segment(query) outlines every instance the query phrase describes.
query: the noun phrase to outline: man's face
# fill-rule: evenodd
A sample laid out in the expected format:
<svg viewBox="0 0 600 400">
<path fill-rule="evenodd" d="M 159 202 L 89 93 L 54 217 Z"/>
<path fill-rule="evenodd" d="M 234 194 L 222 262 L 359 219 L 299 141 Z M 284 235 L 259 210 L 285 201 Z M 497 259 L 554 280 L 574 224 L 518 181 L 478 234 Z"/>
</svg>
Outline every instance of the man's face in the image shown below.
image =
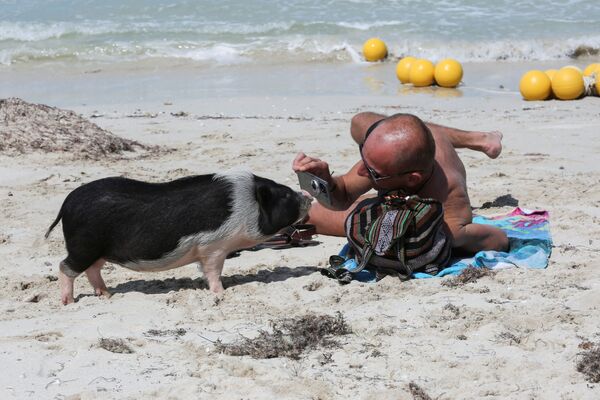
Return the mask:
<svg viewBox="0 0 600 400">
<path fill-rule="evenodd" d="M 387 190 L 400 189 L 406 189 L 410 184 L 410 175 L 417 171 L 402 171 L 395 165 L 385 162 L 389 154 L 389 150 L 369 143 L 368 147 L 359 144 L 359 150 L 363 165 L 358 171 L 359 175 L 370 178 L 375 188 Z"/>
</svg>

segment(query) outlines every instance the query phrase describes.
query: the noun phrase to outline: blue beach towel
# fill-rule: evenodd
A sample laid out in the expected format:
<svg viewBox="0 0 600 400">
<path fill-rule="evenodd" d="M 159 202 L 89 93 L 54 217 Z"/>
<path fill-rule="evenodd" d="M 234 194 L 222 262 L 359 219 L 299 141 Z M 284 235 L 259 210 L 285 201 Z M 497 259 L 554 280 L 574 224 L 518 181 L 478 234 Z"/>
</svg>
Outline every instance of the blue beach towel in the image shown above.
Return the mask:
<svg viewBox="0 0 600 400">
<path fill-rule="evenodd" d="M 439 277 L 450 275 L 458 275 L 464 269 L 470 266 L 479 268 L 484 267 L 491 269 L 499 269 L 511 267 L 517 267 L 543 269 L 547 267 L 552 247 L 552 241 L 549 226 L 549 215 L 547 211 L 516 208 L 511 213 L 492 217 L 474 216 L 473 223 L 493 225 L 505 231 L 509 240 L 509 252 L 481 251 L 471 258 L 453 259 L 448 267 L 442 270 L 438 274 L 434 275 L 418 272 L 413 273 L 413 278 L 420 279 Z M 352 258 L 348 259 L 347 254 L 350 248 L 347 243 L 338 255 L 346 259 L 342 266 L 351 273 L 358 263 Z M 365 269 L 353 275 L 353 279 L 363 282 L 375 282 L 375 272 Z"/>
</svg>

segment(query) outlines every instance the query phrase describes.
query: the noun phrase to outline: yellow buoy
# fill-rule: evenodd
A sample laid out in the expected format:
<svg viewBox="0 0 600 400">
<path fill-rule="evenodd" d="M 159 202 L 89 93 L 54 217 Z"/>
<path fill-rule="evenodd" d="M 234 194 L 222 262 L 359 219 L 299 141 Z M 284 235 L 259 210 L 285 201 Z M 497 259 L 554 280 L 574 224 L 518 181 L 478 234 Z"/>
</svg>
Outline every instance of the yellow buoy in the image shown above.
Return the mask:
<svg viewBox="0 0 600 400">
<path fill-rule="evenodd" d="M 589 65 L 584 69 L 583 74 L 585 76 L 591 76 L 595 71 L 596 75 L 596 76 L 600 76 L 600 63 L 593 63 Z"/>
<path fill-rule="evenodd" d="M 558 70 L 554 69 L 549 69 L 545 71 L 545 73 L 548 77 L 551 81 Z"/>
<path fill-rule="evenodd" d="M 554 76 L 552 80 L 552 90 L 556 97 L 562 100 L 571 100 L 576 99 L 582 95 L 584 91 L 584 81 L 582 75 L 582 73 L 571 67 L 567 66 L 568 67 L 561 68 Z"/>
<path fill-rule="evenodd" d="M 582 74 L 582 70 L 578 67 L 573 65 L 568 65 L 562 68 L 569 68 L 573 69 L 577 71 L 581 74 Z"/>
<path fill-rule="evenodd" d="M 437 84 L 440 86 L 448 88 L 453 88 L 457 86 L 460 82 L 462 78 L 463 74 L 463 70 L 461 64 L 457 61 L 453 59 L 445 59 L 437 63 L 435 67 L 434 74 L 434 78 Z"/>
<path fill-rule="evenodd" d="M 433 83 L 434 79 L 434 66 L 432 62 L 428 60 L 424 59 L 418 59 L 411 64 L 409 75 L 409 79 L 412 84 L 416 87 L 420 87 L 429 86 Z"/>
<path fill-rule="evenodd" d="M 387 57 L 388 51 L 387 53 L 387 48 L 384 42 L 378 38 L 371 38 L 364 43 L 363 48 L 363 53 L 366 60 L 371 62 L 378 61 L 382 60 Z"/>
<path fill-rule="evenodd" d="M 519 89 L 522 95 L 525 100 L 545 100 L 550 96 L 551 86 L 551 81 L 547 74 L 538 70 L 531 70 L 524 74 L 520 80 Z"/>
<path fill-rule="evenodd" d="M 547 75 L 551 82 L 557 71 L 559 70 L 553 69 L 549 69 L 543 72 Z M 547 98 L 554 98 L 554 93 L 553 95 L 552 90 L 550 90 L 550 96 Z"/>
<path fill-rule="evenodd" d="M 409 73 L 410 75 L 410 68 L 413 62 L 417 60 L 417 59 L 411 56 L 403 57 L 397 64 L 396 69 L 396 74 L 401 83 L 405 84 L 410 82 Z"/>
</svg>

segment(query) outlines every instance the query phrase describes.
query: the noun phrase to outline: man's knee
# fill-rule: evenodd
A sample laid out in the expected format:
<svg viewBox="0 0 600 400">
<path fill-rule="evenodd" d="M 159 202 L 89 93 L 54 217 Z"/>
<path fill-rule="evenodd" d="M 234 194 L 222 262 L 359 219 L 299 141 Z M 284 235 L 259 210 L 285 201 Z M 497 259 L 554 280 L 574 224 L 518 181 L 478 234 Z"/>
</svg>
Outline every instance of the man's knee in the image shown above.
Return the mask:
<svg viewBox="0 0 600 400">
<path fill-rule="evenodd" d="M 481 225 L 489 228 L 485 241 L 483 246 L 487 247 L 481 250 L 485 250 L 504 251 L 509 251 L 509 241 L 507 236 L 505 232 L 500 229 L 496 227 L 485 225 Z"/>
<path fill-rule="evenodd" d="M 496 251 L 507 251 L 509 246 L 508 238 L 505 232 L 498 228 L 490 225 L 474 224 L 470 223 L 465 225 L 450 227 L 451 238 L 453 244 L 453 248 L 461 249 L 471 253 L 475 253 L 479 251 L 491 250 Z"/>
<path fill-rule="evenodd" d="M 496 239 L 498 244 L 498 249 L 495 251 L 509 251 L 509 240 L 507 234 L 503 231 L 499 229 L 497 229 L 498 233 L 498 238 Z"/>
</svg>

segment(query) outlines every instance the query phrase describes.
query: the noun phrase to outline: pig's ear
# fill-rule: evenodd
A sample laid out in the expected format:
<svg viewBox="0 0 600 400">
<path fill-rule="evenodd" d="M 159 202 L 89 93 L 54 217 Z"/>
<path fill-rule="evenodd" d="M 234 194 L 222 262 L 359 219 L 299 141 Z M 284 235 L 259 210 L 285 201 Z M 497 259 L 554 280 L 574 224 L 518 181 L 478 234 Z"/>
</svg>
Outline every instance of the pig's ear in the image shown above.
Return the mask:
<svg viewBox="0 0 600 400">
<path fill-rule="evenodd" d="M 260 208 L 261 208 L 261 212 L 266 209 L 268 210 L 273 196 L 271 188 L 261 182 L 256 182 L 256 198 Z"/>
<path fill-rule="evenodd" d="M 274 235 L 278 230 L 276 222 L 278 220 L 279 210 L 276 203 L 276 197 L 271 186 L 264 182 L 256 181 L 255 193 L 259 208 L 258 226 L 260 231 L 263 235 Z"/>
</svg>

